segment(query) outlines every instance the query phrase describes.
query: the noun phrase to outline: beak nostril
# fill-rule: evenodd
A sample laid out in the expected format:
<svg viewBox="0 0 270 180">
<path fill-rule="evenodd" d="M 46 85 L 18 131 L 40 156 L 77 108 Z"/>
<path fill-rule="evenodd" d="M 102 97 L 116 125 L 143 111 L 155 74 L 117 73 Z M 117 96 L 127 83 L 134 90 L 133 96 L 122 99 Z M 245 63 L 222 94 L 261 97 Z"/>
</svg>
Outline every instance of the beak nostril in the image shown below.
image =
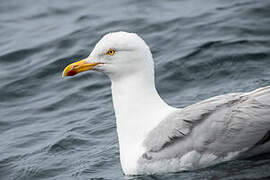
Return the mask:
<svg viewBox="0 0 270 180">
<path fill-rule="evenodd" d="M 72 70 L 79 67 L 79 65 L 72 65 L 71 70 Z"/>
</svg>

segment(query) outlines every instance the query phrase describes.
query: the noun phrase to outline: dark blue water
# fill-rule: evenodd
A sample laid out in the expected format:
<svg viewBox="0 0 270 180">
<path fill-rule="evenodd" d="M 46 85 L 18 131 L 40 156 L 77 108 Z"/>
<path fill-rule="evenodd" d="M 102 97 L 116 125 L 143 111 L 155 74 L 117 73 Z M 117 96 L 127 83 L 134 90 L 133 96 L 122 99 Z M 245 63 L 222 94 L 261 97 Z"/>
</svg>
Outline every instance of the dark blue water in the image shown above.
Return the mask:
<svg viewBox="0 0 270 180">
<path fill-rule="evenodd" d="M 112 105 L 109 79 L 101 73 L 94 72 L 84 73 L 75 77 L 62 79 L 61 74 L 64 67 L 71 62 L 86 57 L 102 35 L 112 31 L 124 31 L 135 32 L 142 36 L 151 48 L 156 64 L 156 84 L 161 96 L 171 105 L 182 107 L 216 95 L 232 92 L 248 91 L 270 84 L 270 1 L 254 0 L 225 1 L 219 0 L 195 0 L 147 1 L 119 0 L 113 1 L 53 0 L 1 0 L 0 5 L 0 180 L 18 180 L 47 179 L 51 180 L 88 179 L 200 179 L 270 179 L 270 158 L 266 156 L 256 159 L 235 161 L 196 171 L 161 175 L 130 177 L 124 177 L 121 171 L 114 113 Z"/>
</svg>

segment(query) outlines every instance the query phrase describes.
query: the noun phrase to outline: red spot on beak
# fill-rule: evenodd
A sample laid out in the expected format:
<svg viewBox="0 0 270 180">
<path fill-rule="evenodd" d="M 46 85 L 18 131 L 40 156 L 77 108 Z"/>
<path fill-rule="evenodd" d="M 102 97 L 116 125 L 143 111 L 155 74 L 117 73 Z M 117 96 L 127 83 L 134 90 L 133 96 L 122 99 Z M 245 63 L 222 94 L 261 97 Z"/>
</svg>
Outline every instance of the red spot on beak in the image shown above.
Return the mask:
<svg viewBox="0 0 270 180">
<path fill-rule="evenodd" d="M 68 76 L 73 76 L 77 74 L 77 71 L 73 70 L 72 70 L 68 72 L 67 75 Z"/>
</svg>

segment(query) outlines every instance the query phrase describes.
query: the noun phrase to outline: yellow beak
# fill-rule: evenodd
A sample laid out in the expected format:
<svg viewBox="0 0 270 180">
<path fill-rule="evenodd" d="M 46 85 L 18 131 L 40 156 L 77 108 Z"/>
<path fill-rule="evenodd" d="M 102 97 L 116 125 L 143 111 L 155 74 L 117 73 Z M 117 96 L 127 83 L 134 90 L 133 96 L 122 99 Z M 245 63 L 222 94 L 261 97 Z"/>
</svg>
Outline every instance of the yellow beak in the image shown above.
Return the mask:
<svg viewBox="0 0 270 180">
<path fill-rule="evenodd" d="M 84 71 L 93 70 L 93 68 L 97 65 L 102 63 L 88 63 L 86 60 L 88 59 L 83 59 L 83 60 L 73 63 L 67 66 L 64 70 L 62 74 L 62 77 L 67 76 L 73 76 L 79 73 Z"/>
</svg>

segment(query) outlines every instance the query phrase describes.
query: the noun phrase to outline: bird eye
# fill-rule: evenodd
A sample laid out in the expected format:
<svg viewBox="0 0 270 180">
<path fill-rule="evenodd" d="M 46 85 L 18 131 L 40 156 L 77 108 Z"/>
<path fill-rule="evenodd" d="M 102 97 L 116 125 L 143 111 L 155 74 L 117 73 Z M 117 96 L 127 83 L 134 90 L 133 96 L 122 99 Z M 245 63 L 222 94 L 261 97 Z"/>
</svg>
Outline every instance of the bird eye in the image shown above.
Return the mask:
<svg viewBox="0 0 270 180">
<path fill-rule="evenodd" d="M 108 55 L 113 56 L 115 54 L 115 50 L 114 49 L 110 49 L 105 53 Z"/>
</svg>

